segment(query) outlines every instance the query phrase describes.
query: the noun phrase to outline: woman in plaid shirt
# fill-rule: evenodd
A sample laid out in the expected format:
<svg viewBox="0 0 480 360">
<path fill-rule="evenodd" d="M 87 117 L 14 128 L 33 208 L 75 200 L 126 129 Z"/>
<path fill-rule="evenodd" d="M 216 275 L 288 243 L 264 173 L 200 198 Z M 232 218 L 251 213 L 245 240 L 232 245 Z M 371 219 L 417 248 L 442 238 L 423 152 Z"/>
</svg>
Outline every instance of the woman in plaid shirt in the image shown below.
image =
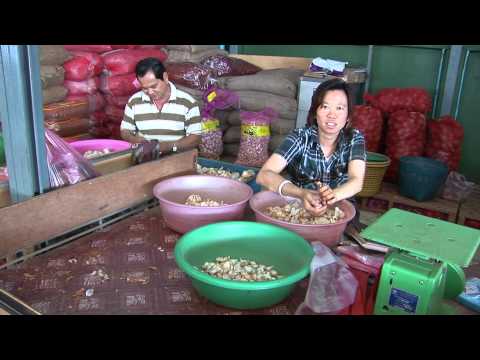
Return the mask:
<svg viewBox="0 0 480 360">
<path fill-rule="evenodd" d="M 360 192 L 362 188 L 366 164 L 365 138 L 358 130 L 351 128 L 351 121 L 353 109 L 352 97 L 350 93 L 346 82 L 340 79 L 331 79 L 320 84 L 312 96 L 312 104 L 308 115 L 307 124 L 304 128 L 294 129 L 285 139 L 263 166 L 258 175 L 256 181 L 270 190 L 279 192 L 283 196 L 290 196 L 302 199 L 304 208 L 315 216 L 319 216 L 326 212 L 326 207 L 346 198 L 354 203 L 354 195 Z M 289 179 L 284 178 L 279 174 L 286 168 Z"/>
</svg>

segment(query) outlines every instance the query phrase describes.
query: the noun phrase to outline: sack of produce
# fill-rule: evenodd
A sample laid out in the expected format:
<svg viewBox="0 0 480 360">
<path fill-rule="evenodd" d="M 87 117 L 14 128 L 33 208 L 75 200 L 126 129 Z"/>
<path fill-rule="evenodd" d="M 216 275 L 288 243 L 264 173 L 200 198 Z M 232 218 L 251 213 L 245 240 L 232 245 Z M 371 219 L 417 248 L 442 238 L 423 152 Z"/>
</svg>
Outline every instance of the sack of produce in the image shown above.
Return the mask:
<svg viewBox="0 0 480 360">
<path fill-rule="evenodd" d="M 391 114 L 388 120 L 388 127 L 386 141 L 386 155 L 392 160 L 385 175 L 385 180 L 392 182 L 396 182 L 398 178 L 399 162 L 400 158 L 404 156 L 423 156 L 426 139 L 426 118 L 423 113 L 413 112 L 402 110 Z"/>
<path fill-rule="evenodd" d="M 443 116 L 436 120 L 432 120 L 428 122 L 427 141 L 425 152 L 428 157 L 442 161 L 446 163 L 450 171 L 457 171 L 459 168 L 461 157 L 461 151 L 464 134 L 463 126 L 451 116 Z"/>
<path fill-rule="evenodd" d="M 109 76 L 123 75 L 124 74 L 135 73 L 135 67 L 140 60 L 151 57 L 156 58 L 163 62 L 164 62 L 167 57 L 166 52 L 160 49 L 121 49 L 101 54 L 105 65 L 105 74 Z"/>
<path fill-rule="evenodd" d="M 430 94 L 424 88 L 387 88 L 381 90 L 375 95 L 365 94 L 364 98 L 367 103 L 381 110 L 385 114 L 391 114 L 400 110 L 423 113 L 425 114 L 432 110 L 432 102 Z"/>
<path fill-rule="evenodd" d="M 209 157 L 217 157 L 221 155 L 223 151 L 222 131 L 220 127 L 220 121 L 215 116 L 215 111 L 232 107 L 238 107 L 238 96 L 233 92 L 228 90 L 212 87 L 210 87 L 203 95 L 204 106 L 202 110 L 202 138 L 199 147 L 199 151 Z"/>
<path fill-rule="evenodd" d="M 260 167 L 265 163 L 268 158 L 268 146 L 270 138 L 270 125 L 272 121 L 278 117 L 278 113 L 271 108 L 266 108 L 262 111 L 258 112 L 252 112 L 242 111 L 240 115 L 242 120 L 240 147 L 236 163 L 243 165 L 255 167 Z"/>
<path fill-rule="evenodd" d="M 211 69 L 215 75 L 219 77 L 224 76 L 237 76 L 254 74 L 260 72 L 261 68 L 246 61 L 241 59 L 230 57 L 226 55 L 215 55 L 204 58 L 200 63 L 200 64 Z"/>
<path fill-rule="evenodd" d="M 75 57 L 65 62 L 63 66 L 65 70 L 65 79 L 75 81 L 82 81 L 99 75 L 102 71 L 104 66 L 102 57 L 96 53 L 90 52 L 73 51 L 71 54 Z"/>
<path fill-rule="evenodd" d="M 365 105 L 359 105 L 354 107 L 352 122 L 352 126 L 362 132 L 365 138 L 366 146 L 366 150 L 372 152 L 378 152 L 380 148 L 380 143 L 382 138 L 383 124 L 383 117 L 380 110 L 371 106 Z"/>
</svg>

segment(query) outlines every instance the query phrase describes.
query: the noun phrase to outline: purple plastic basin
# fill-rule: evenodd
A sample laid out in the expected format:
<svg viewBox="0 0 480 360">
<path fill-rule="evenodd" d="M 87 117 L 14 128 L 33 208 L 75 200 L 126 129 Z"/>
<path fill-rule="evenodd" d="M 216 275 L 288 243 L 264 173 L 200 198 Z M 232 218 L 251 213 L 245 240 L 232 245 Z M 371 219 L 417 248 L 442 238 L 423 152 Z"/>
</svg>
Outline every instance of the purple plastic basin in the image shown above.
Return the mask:
<svg viewBox="0 0 480 360">
<path fill-rule="evenodd" d="M 269 216 L 264 213 L 267 207 L 272 206 L 284 206 L 290 201 L 296 200 L 287 196 L 288 201 L 280 196 L 279 194 L 271 191 L 263 191 L 253 195 L 249 202 L 251 209 L 255 212 L 256 220 L 260 222 L 268 223 L 283 227 L 296 232 L 306 240 L 312 242 L 319 241 L 330 247 L 336 246 L 341 241 L 341 236 L 345 229 L 348 222 L 354 218 L 356 212 L 355 208 L 349 201 L 343 200 L 336 204 L 341 210 L 345 212 L 345 217 L 339 222 L 332 224 L 321 224 L 317 225 L 299 224 L 295 224 L 275 219 Z"/>
<path fill-rule="evenodd" d="M 109 149 L 112 153 L 113 152 L 123 151 L 131 148 L 131 144 L 128 142 L 120 140 L 108 139 L 93 139 L 91 140 L 82 140 L 73 142 L 69 144 L 81 154 L 83 155 L 85 152 L 90 151 L 96 150 L 97 151 L 101 151 L 105 149 Z"/>
<path fill-rule="evenodd" d="M 172 178 L 164 180 L 155 185 L 153 191 L 155 196 L 159 201 L 163 217 L 165 222 L 169 228 L 180 233 L 184 233 L 201 226 L 222 221 L 243 220 L 245 208 L 249 199 L 253 196 L 253 191 L 250 186 L 235 180 L 215 176 L 197 175 L 186 175 Z M 217 201 L 224 201 L 227 205 L 215 207 L 203 207 L 184 205 L 185 201 L 191 194 L 197 194 L 204 198 L 208 198 Z"/>
</svg>

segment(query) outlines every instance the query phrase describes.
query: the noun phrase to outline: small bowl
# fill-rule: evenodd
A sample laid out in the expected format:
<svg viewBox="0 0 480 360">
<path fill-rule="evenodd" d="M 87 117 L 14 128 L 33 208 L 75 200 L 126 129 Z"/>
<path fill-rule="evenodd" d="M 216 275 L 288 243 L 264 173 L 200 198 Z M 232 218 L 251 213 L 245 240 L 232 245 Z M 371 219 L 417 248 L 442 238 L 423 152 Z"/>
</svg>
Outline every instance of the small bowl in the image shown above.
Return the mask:
<svg viewBox="0 0 480 360">
<path fill-rule="evenodd" d="M 268 206 L 283 206 L 297 199 L 292 197 L 283 198 L 277 193 L 270 191 L 264 191 L 254 194 L 249 202 L 251 209 L 255 212 L 256 220 L 260 222 L 268 223 L 283 227 L 293 231 L 300 235 L 306 240 L 312 242 L 320 241 L 325 245 L 329 247 L 337 246 L 340 241 L 348 222 L 352 220 L 356 212 L 355 208 L 348 200 L 343 200 L 334 205 L 338 207 L 345 213 L 345 217 L 341 220 L 332 224 L 320 224 L 316 225 L 302 224 L 295 224 L 288 222 L 275 219 L 269 216 L 264 212 Z"/>
<path fill-rule="evenodd" d="M 200 227 L 182 236 L 175 246 L 174 254 L 176 262 L 181 270 L 185 272 L 192 282 L 193 287 L 203 296 L 215 303 L 227 307 L 237 309 L 254 309 L 270 307 L 284 300 L 294 289 L 297 283 L 310 274 L 310 264 L 314 254 L 312 246 L 297 234 L 286 229 L 271 225 L 245 221 L 230 221 Z M 222 279 L 214 277 L 199 270 L 206 261 L 211 262 L 221 256 L 227 256 L 246 259 L 269 266 L 273 266 L 283 277 L 274 281 L 247 282 Z"/>
<path fill-rule="evenodd" d="M 200 175 L 189 175 L 171 178 L 164 180 L 154 186 L 153 192 L 159 201 L 163 217 L 165 222 L 169 228 L 180 233 L 184 233 L 201 226 L 221 221 L 242 220 L 244 216 L 245 208 L 249 199 L 253 196 L 253 191 L 250 186 L 232 179 L 214 176 Z M 185 205 L 185 201 L 191 194 L 197 194 L 204 198 L 208 198 L 217 201 L 224 201 L 227 205 L 212 207 L 204 207 Z"/>
</svg>

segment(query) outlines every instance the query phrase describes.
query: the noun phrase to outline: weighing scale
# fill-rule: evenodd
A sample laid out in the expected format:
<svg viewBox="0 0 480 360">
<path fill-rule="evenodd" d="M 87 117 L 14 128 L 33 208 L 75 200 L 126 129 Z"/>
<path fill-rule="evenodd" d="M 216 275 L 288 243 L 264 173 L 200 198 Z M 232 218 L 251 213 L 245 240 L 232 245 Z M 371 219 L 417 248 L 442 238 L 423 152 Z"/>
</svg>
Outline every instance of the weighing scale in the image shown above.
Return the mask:
<svg viewBox="0 0 480 360">
<path fill-rule="evenodd" d="M 374 311 L 375 315 L 400 315 L 415 314 L 419 315 L 436 314 L 443 314 L 447 311 L 443 303 L 443 299 L 454 299 L 463 291 L 465 284 L 465 276 L 462 268 L 468 267 L 477 250 L 480 243 L 480 231 L 475 229 L 433 218 L 398 209 L 392 208 L 361 232 L 361 237 L 389 246 L 391 249 L 386 255 L 380 278 Z"/>
</svg>

